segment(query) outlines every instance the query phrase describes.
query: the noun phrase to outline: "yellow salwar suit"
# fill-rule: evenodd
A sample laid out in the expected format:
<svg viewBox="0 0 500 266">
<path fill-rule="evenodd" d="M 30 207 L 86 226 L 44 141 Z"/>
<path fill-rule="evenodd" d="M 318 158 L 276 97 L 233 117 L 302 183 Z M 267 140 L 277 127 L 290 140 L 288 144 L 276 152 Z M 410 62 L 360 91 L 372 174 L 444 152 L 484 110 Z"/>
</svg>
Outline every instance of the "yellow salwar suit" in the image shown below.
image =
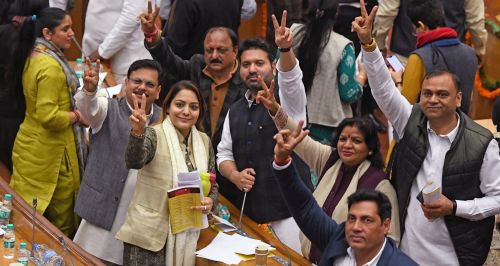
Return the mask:
<svg viewBox="0 0 500 266">
<path fill-rule="evenodd" d="M 78 217 L 74 214 L 73 209 L 80 182 L 80 174 L 75 137 L 69 117 L 71 101 L 66 80 L 66 76 L 60 64 L 54 58 L 40 53 L 37 57 L 28 58 L 23 73 L 22 81 L 26 104 L 25 120 L 21 125 L 13 149 L 13 173 L 10 185 L 24 200 L 31 204 L 34 197 L 38 197 L 38 204 L 37 211 L 42 214 L 65 234 L 71 237 L 75 233 L 79 222 Z"/>
</svg>

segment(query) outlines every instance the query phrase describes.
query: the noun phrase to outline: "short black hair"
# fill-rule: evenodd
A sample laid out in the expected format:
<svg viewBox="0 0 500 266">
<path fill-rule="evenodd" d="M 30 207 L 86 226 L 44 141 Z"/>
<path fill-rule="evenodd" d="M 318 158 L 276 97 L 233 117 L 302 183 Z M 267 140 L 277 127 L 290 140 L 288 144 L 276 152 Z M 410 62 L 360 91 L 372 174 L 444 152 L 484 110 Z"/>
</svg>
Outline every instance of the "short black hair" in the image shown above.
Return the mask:
<svg viewBox="0 0 500 266">
<path fill-rule="evenodd" d="M 147 69 L 156 70 L 158 73 L 158 80 L 160 79 L 162 72 L 162 68 L 159 62 L 156 61 L 152 59 L 141 59 L 132 63 L 129 68 L 127 74 L 127 78 L 130 78 L 131 73 L 139 69 Z"/>
<path fill-rule="evenodd" d="M 205 36 L 205 38 L 212 33 L 218 31 L 222 31 L 227 33 L 232 43 L 233 47 L 237 47 L 238 45 L 238 36 L 232 29 L 227 27 L 218 26 L 216 27 L 209 28 Z"/>
<path fill-rule="evenodd" d="M 418 21 L 420 21 L 432 30 L 436 29 L 436 28 L 445 26 L 445 14 L 443 6 L 440 1 L 432 0 L 411 0 L 407 7 L 408 16 L 414 25 L 418 27 Z"/>
<path fill-rule="evenodd" d="M 445 75 L 449 75 L 452 79 L 452 81 L 457 91 L 461 92 L 462 90 L 462 84 L 460 79 L 457 75 L 452 72 L 451 72 L 448 70 L 441 69 L 437 69 L 429 73 L 424 76 L 424 80 L 427 80 L 431 78 Z"/>
<path fill-rule="evenodd" d="M 374 202 L 377 204 L 378 211 L 377 211 L 383 223 L 388 217 L 390 220 L 391 216 L 392 207 L 388 197 L 383 193 L 379 191 L 375 190 L 367 189 L 362 189 L 355 192 L 348 197 L 348 208 L 350 209 L 353 204 L 365 201 L 369 201 Z"/>
<path fill-rule="evenodd" d="M 246 40 L 242 42 L 239 48 L 238 56 L 238 60 L 242 59 L 241 58 L 241 54 L 247 50 L 258 49 L 262 50 L 267 53 L 268 57 L 269 60 L 271 64 L 275 61 L 275 56 L 271 47 L 268 43 L 261 38 L 252 38 Z"/>
</svg>

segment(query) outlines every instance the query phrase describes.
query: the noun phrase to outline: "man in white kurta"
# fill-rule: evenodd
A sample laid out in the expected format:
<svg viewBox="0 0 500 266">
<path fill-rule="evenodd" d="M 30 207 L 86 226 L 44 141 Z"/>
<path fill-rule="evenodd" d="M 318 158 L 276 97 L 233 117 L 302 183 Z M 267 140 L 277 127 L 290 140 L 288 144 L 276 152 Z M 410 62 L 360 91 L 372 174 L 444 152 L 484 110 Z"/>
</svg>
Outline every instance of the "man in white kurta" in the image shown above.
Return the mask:
<svg viewBox="0 0 500 266">
<path fill-rule="evenodd" d="M 100 58 L 110 60 L 111 72 L 117 83 L 121 83 L 125 77 L 128 69 L 132 62 L 141 59 L 151 59 L 151 56 L 144 46 L 144 35 L 140 28 L 140 23 L 137 17 L 142 13 L 147 11 L 148 1 L 138 0 L 114 0 L 110 1 L 94 0 L 90 0 L 88 5 L 85 22 L 85 29 L 82 46 L 84 55 L 95 59 Z M 156 0 L 156 4 L 160 4 L 162 0 Z"/>
</svg>

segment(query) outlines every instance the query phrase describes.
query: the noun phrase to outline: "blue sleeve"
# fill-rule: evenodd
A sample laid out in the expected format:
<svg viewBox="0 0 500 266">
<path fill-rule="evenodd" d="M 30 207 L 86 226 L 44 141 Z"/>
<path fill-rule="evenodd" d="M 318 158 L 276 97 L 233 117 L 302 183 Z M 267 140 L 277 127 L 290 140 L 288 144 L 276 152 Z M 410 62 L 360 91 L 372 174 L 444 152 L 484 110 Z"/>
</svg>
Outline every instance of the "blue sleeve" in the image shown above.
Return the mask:
<svg viewBox="0 0 500 266">
<path fill-rule="evenodd" d="M 299 177 L 293 163 L 283 170 L 278 170 L 274 169 L 275 176 L 277 179 L 279 189 L 289 210 L 300 229 L 308 239 L 322 250 L 327 246 L 332 237 L 335 238 L 344 233 L 343 227 L 338 225 L 334 220 L 325 213 L 317 203 L 312 194 Z"/>
<path fill-rule="evenodd" d="M 342 53 L 342 57 L 339 65 L 337 69 L 337 76 L 339 92 L 340 97 L 343 102 L 349 103 L 353 103 L 361 97 L 362 93 L 362 88 L 356 80 L 355 77 L 356 69 L 355 65 L 356 59 L 354 50 L 353 46 L 349 43 L 344 49 Z"/>
</svg>

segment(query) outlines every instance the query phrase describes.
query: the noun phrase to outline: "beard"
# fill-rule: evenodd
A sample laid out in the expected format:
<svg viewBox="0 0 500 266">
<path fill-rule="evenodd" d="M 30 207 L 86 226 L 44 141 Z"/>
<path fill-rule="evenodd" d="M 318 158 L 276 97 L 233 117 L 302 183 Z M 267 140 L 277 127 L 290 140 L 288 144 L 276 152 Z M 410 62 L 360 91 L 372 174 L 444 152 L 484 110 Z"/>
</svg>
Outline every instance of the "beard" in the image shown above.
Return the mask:
<svg viewBox="0 0 500 266">
<path fill-rule="evenodd" d="M 251 81 L 249 76 L 244 82 L 247 88 L 248 89 L 252 92 L 257 92 L 263 89 L 259 81 Z M 270 86 L 273 78 L 273 75 L 268 75 L 264 76 L 264 81 L 269 89 Z"/>
</svg>

